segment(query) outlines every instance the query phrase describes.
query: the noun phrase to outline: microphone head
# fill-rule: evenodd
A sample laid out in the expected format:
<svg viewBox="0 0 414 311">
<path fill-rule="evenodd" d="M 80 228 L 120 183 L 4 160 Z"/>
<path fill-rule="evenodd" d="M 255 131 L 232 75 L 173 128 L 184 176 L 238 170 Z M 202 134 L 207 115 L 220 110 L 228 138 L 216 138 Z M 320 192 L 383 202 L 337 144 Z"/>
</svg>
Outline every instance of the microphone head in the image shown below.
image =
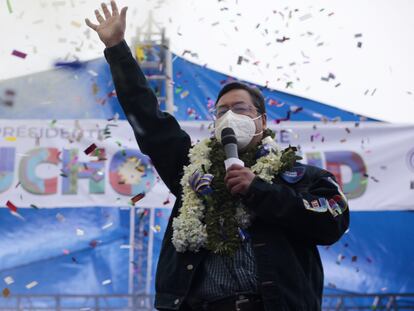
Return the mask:
<svg viewBox="0 0 414 311">
<path fill-rule="evenodd" d="M 221 141 L 222 145 L 226 145 L 230 143 L 237 144 L 237 139 L 234 131 L 232 128 L 226 127 L 228 128 L 224 128 L 221 133 Z"/>
</svg>

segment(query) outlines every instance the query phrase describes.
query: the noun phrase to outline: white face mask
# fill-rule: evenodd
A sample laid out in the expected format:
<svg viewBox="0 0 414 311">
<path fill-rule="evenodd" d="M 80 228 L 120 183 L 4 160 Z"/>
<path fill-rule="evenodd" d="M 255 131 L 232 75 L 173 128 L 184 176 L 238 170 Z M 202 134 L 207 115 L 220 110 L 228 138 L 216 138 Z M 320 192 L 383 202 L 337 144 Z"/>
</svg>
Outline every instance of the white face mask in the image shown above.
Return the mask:
<svg viewBox="0 0 414 311">
<path fill-rule="evenodd" d="M 228 127 L 233 129 L 235 133 L 237 140 L 238 149 L 240 150 L 244 148 L 252 141 L 253 137 L 261 134 L 262 132 L 256 134 L 256 125 L 254 121 L 259 118 L 261 118 L 261 115 L 253 119 L 248 116 L 234 113 L 230 109 L 221 117 L 215 121 L 215 136 L 218 141 L 221 142 L 221 133 L 223 129 Z"/>
</svg>

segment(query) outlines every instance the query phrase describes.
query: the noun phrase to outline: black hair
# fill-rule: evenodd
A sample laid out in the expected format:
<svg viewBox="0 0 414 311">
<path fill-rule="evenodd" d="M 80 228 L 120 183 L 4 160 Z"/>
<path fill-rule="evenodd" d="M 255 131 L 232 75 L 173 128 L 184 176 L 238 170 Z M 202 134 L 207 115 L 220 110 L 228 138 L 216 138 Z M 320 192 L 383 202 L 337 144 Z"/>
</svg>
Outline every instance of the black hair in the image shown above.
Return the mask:
<svg viewBox="0 0 414 311">
<path fill-rule="evenodd" d="M 266 113 L 265 102 L 264 98 L 261 92 L 258 88 L 253 86 L 253 87 L 248 85 L 241 82 L 232 82 L 225 85 L 220 91 L 217 97 L 215 104 L 216 105 L 221 97 L 225 94 L 232 90 L 240 89 L 245 90 L 250 94 L 252 100 L 254 105 L 259 113 L 260 114 L 264 114 Z"/>
</svg>

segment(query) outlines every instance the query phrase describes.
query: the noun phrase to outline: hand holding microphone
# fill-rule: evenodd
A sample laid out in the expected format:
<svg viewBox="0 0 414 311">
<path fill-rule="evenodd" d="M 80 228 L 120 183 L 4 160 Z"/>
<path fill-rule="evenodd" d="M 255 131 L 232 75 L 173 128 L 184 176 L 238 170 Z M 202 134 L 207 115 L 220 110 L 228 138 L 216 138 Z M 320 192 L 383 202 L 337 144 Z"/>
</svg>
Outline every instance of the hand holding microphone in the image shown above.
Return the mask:
<svg viewBox="0 0 414 311">
<path fill-rule="evenodd" d="M 255 177 L 255 174 L 248 168 L 244 167 L 244 163 L 238 157 L 237 140 L 233 129 L 229 128 L 224 128 L 221 134 L 221 141 L 223 145 L 226 155 L 225 166 L 227 172 L 224 180 L 228 189 L 232 195 L 242 194 L 240 195 L 246 194 L 251 183 Z"/>
</svg>

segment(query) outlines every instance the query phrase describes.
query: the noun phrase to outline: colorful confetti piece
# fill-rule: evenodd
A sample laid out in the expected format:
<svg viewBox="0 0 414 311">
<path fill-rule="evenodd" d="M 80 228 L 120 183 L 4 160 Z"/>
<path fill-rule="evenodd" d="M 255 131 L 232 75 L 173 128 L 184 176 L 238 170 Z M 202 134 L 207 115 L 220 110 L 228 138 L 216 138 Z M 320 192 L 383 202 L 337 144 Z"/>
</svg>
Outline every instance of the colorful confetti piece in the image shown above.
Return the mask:
<svg viewBox="0 0 414 311">
<path fill-rule="evenodd" d="M 94 151 L 97 147 L 94 143 L 92 144 L 87 148 L 84 150 L 84 152 L 87 156 L 88 155 Z"/>
<path fill-rule="evenodd" d="M 7 0 L 7 4 L 8 10 L 10 14 L 13 13 L 12 7 L 10 1 L 11 0 Z"/>
<path fill-rule="evenodd" d="M 8 288 L 4 288 L 2 292 L 3 297 L 7 298 L 8 297 L 10 296 L 10 290 Z"/>
<path fill-rule="evenodd" d="M 14 284 L 14 279 L 10 276 L 8 276 L 4 278 L 4 282 L 8 285 L 12 284 L 13 282 Z"/>
<path fill-rule="evenodd" d="M 141 193 L 135 196 L 131 199 L 132 203 L 134 204 L 139 201 L 143 198 L 145 197 L 145 193 Z"/>
<path fill-rule="evenodd" d="M 13 50 L 12 53 L 12 55 L 20 58 L 25 59 L 27 55 L 26 53 L 16 50 Z"/>
<path fill-rule="evenodd" d="M 36 281 L 34 281 L 30 283 L 25 286 L 27 289 L 30 289 L 38 285 L 38 282 Z"/>
<path fill-rule="evenodd" d="M 16 137 L 12 136 L 6 136 L 5 139 L 6 141 L 10 142 L 14 142 L 18 139 Z"/>
<path fill-rule="evenodd" d="M 6 206 L 11 210 L 9 211 L 16 212 L 17 212 L 17 208 L 12 202 L 8 201 L 7 200 Z"/>
</svg>

